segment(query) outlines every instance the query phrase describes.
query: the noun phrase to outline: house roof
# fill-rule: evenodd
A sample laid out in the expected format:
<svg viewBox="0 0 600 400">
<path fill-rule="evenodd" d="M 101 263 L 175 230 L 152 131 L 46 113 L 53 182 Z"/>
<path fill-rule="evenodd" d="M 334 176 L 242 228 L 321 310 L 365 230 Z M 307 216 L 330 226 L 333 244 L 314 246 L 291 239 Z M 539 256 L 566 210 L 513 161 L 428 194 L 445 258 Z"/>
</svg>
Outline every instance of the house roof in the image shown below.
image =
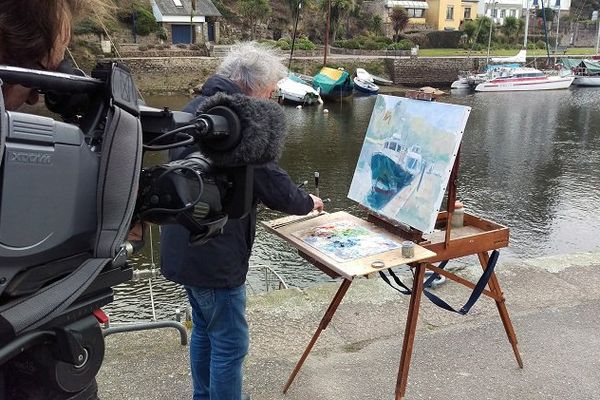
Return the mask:
<svg viewBox="0 0 600 400">
<path fill-rule="evenodd" d="M 191 7 L 191 0 L 153 0 L 162 15 L 166 17 L 175 16 L 190 16 L 192 12 Z M 195 0 L 196 6 L 195 15 L 202 16 L 214 16 L 218 17 L 222 16 L 218 10 L 210 0 Z M 175 4 L 178 3 L 182 5 L 181 8 Z"/>
<path fill-rule="evenodd" d="M 387 1 L 386 6 L 389 8 L 398 7 L 396 6 L 402 7 L 406 9 L 429 9 L 429 6 L 426 0 L 418 1 L 408 1 L 404 0 L 406 1 Z"/>
<path fill-rule="evenodd" d="M 398 7 L 396 6 L 402 7 L 406 9 L 429 9 L 429 6 L 426 0 L 418 1 L 409 1 L 403 0 L 405 1 L 387 1 L 386 6 L 389 8 Z"/>
</svg>

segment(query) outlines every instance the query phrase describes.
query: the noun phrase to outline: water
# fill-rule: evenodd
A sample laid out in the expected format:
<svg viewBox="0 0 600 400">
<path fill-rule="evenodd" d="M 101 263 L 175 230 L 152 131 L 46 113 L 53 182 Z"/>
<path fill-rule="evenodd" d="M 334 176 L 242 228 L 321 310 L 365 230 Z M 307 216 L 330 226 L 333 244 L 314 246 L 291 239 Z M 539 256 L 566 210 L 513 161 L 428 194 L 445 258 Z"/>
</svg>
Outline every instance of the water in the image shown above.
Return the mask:
<svg viewBox="0 0 600 400">
<path fill-rule="evenodd" d="M 508 226 L 511 230 L 511 246 L 501 252 L 504 259 L 526 258 L 600 249 L 600 236 L 595 232 L 600 224 L 600 216 L 596 211 L 600 201 L 600 110 L 599 93 L 595 88 L 523 93 L 502 93 L 454 94 L 443 97 L 441 101 L 471 106 L 472 110 L 463 139 L 458 185 L 458 198 L 463 201 L 468 211 Z M 285 151 L 280 164 L 296 182 L 309 181 L 307 189 L 314 191 L 313 171 L 320 171 L 320 196 L 332 199 L 325 207 L 331 212 L 342 210 L 361 215 L 361 209 L 346 197 L 371 113 L 375 97 L 355 97 L 352 101 L 324 105 L 330 113 L 323 113 L 323 107 L 285 107 L 289 128 Z M 306 287 L 330 279 L 299 257 L 294 249 L 259 227 L 250 264 L 267 264 L 276 269 L 290 286 Z M 148 282 L 124 284 L 117 288 L 116 301 L 108 308 L 115 320 L 149 319 L 152 315 Z M 176 307 L 186 307 L 185 294 L 180 287 L 160 278 L 153 281 L 157 317 L 171 318 Z M 149 104 L 156 106 L 168 105 L 178 110 L 190 99 L 184 96 L 154 96 L 146 99 Z M 133 260 L 137 266 L 146 265 L 153 260 L 158 265 L 158 246 L 156 242 Z M 263 274 L 254 269 L 249 275 L 249 283 L 254 290 L 263 290 Z M 269 220 L 280 215 L 263 208 L 259 213 L 259 220 Z M 162 157 L 156 154 L 149 163 L 159 163 Z"/>
</svg>

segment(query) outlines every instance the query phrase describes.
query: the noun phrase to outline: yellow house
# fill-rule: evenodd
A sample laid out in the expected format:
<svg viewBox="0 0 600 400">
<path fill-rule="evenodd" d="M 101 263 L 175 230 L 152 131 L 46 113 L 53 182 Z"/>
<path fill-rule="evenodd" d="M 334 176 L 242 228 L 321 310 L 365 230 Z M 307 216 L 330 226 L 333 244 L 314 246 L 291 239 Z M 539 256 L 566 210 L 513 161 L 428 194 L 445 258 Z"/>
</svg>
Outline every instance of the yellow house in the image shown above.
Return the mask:
<svg viewBox="0 0 600 400">
<path fill-rule="evenodd" d="M 462 0 L 429 0 L 429 9 L 426 18 L 428 24 L 439 30 L 456 30 L 459 28 L 462 18 Z"/>
</svg>

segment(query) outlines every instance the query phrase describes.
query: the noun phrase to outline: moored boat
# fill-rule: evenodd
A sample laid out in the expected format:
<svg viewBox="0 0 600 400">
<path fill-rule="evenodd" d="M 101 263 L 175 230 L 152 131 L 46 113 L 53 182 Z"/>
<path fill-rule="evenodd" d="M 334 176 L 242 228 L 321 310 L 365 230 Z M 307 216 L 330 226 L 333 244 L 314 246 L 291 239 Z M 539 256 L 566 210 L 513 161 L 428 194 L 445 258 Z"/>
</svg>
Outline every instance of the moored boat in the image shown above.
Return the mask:
<svg viewBox="0 0 600 400">
<path fill-rule="evenodd" d="M 600 62 L 590 60 L 568 59 L 564 59 L 560 61 L 566 71 L 570 71 L 570 72 L 574 78 L 573 84 L 579 86 L 600 86 Z"/>
<path fill-rule="evenodd" d="M 520 91 L 548 90 L 563 89 L 567 89 L 572 83 L 575 77 L 569 76 L 564 77 L 558 76 L 548 76 L 541 71 L 534 68 L 524 68 L 519 68 L 504 70 L 499 70 L 499 76 L 491 79 L 479 84 L 475 87 L 475 91 L 482 92 Z"/>
<path fill-rule="evenodd" d="M 328 67 L 323 67 L 313 80 L 313 87 L 319 91 L 322 98 L 335 99 L 343 98 L 352 95 L 353 89 L 353 82 L 348 72 L 342 69 L 336 69 Z"/>
<path fill-rule="evenodd" d="M 318 103 L 322 103 L 319 92 L 309 85 L 296 75 L 290 74 L 289 76 L 280 80 L 277 85 L 277 95 L 280 100 L 300 104 L 306 104 L 308 105 Z"/>
<path fill-rule="evenodd" d="M 377 94 L 379 90 L 379 87 L 375 84 L 371 82 L 364 80 L 360 79 L 359 77 L 355 77 L 353 80 L 354 84 L 354 88 L 358 91 L 362 93 L 369 94 Z"/>
</svg>

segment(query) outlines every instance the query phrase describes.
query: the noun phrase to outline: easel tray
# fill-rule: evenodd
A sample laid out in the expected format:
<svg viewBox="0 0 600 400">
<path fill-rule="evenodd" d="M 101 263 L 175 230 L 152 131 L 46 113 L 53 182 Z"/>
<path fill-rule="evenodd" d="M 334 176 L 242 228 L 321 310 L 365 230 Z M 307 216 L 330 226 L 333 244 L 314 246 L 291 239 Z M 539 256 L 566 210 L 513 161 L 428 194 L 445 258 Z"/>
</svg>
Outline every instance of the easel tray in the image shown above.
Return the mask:
<svg viewBox="0 0 600 400">
<path fill-rule="evenodd" d="M 321 214 L 312 218 L 300 217 L 287 217 L 263 223 L 267 230 L 276 234 L 297 249 L 301 255 L 332 277 L 339 276 L 351 280 L 356 277 L 363 276 L 385 269 L 434 257 L 435 253 L 418 245 L 414 245 L 414 256 L 409 258 L 403 256 L 401 246 L 403 239 L 397 236 L 383 228 L 345 212 L 338 212 L 330 214 Z M 363 257 L 359 252 L 355 258 L 344 259 L 346 253 L 327 252 L 327 247 L 309 243 L 305 236 L 307 232 L 318 231 L 322 229 L 328 229 L 337 226 L 349 226 L 362 232 L 368 232 L 370 238 L 381 243 L 382 251 L 370 252 L 368 247 Z"/>
</svg>

